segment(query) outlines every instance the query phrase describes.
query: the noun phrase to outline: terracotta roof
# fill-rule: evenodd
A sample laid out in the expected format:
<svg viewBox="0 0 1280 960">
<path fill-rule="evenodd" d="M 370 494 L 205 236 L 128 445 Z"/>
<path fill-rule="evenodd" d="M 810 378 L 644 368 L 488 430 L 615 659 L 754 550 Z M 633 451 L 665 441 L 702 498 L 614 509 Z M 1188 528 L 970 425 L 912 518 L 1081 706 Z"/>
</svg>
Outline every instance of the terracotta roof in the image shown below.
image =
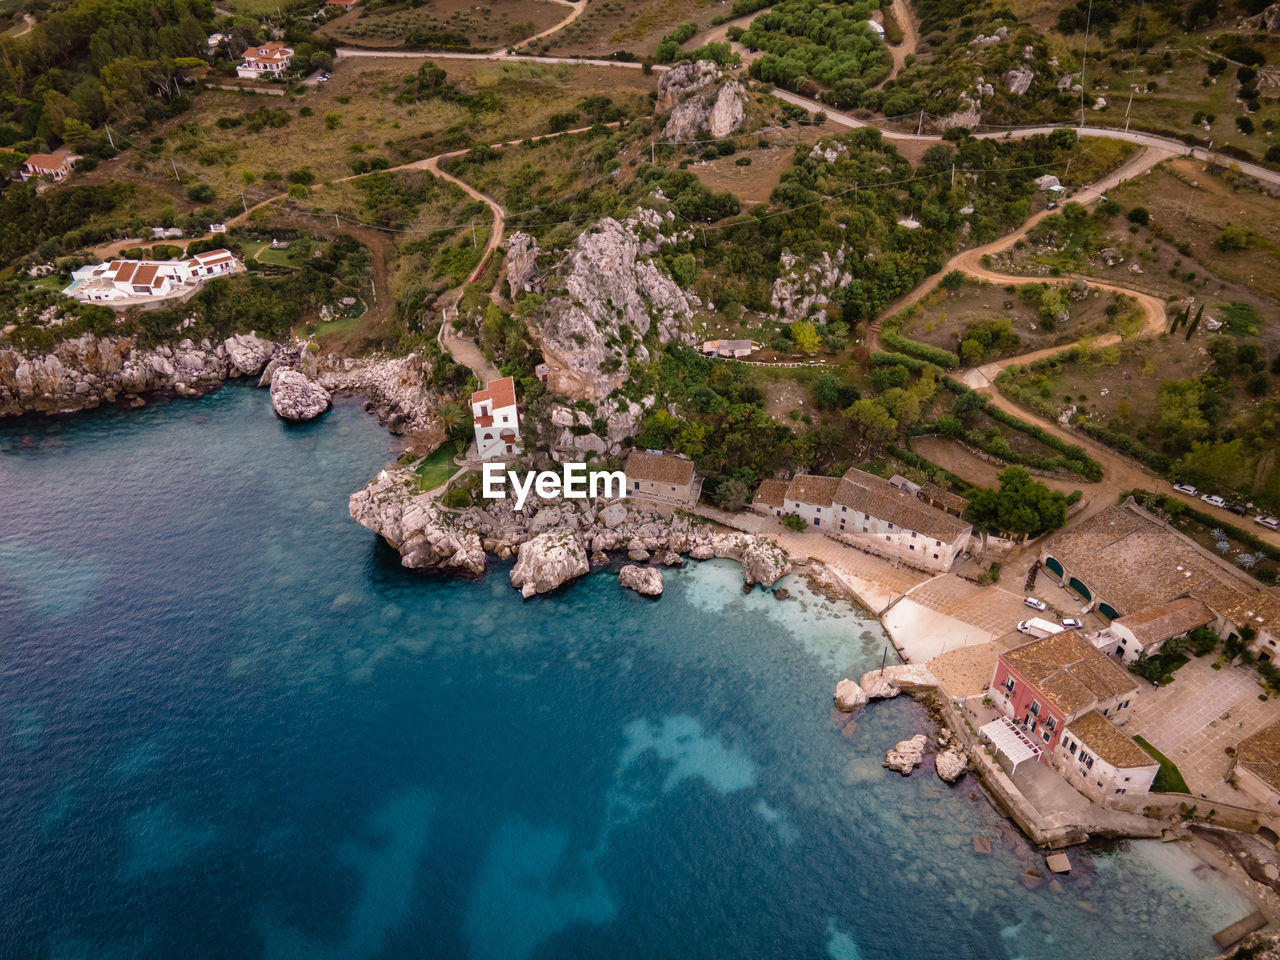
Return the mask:
<svg viewBox="0 0 1280 960">
<path fill-rule="evenodd" d="M 752 502 L 782 508 L 789 483 L 783 480 L 769 479 L 761 483 Z"/>
<path fill-rule="evenodd" d="M 27 166 L 34 168 L 52 172 L 62 169 L 68 162 L 79 158 L 70 154 L 30 154 L 24 162 Z"/>
<path fill-rule="evenodd" d="M 121 261 L 114 272 L 114 279 L 118 282 L 125 283 L 130 282 L 134 274 L 141 265 L 138 261 Z"/>
<path fill-rule="evenodd" d="M 1182 597 L 1161 605 L 1144 610 L 1118 619 L 1116 623 L 1129 629 L 1143 646 L 1181 635 L 1195 628 L 1211 622 L 1214 618 L 1213 612 L 1201 601 L 1192 597 Z"/>
<path fill-rule="evenodd" d="M 1243 767 L 1263 781 L 1273 790 L 1280 794 L 1280 721 L 1277 721 L 1240 742 L 1236 750 L 1236 765 Z"/>
<path fill-rule="evenodd" d="M 968 504 L 968 500 L 957 494 L 945 490 L 932 482 L 926 482 L 920 486 L 919 494 L 921 498 L 939 505 L 944 509 L 962 513 Z"/>
<path fill-rule="evenodd" d="M 631 450 L 625 466 L 625 474 L 629 480 L 642 480 L 673 485 L 687 485 L 692 481 L 694 470 L 692 461 L 670 454 L 663 453 L 657 454 L 636 450 Z"/>
<path fill-rule="evenodd" d="M 1182 534 L 1168 528 L 1137 507 L 1126 504 L 1114 505 L 1048 539 L 1042 553 L 1057 558 L 1070 572 L 1081 576 L 1096 598 L 1108 603 L 1123 615 L 1158 606 L 1190 594 L 1239 625 L 1249 621 L 1256 627 L 1280 620 L 1280 597 L 1253 584 L 1244 574 L 1224 568 Z"/>
<path fill-rule="evenodd" d="M 1035 640 L 1000 655 L 1067 717 L 1098 702 L 1137 690 L 1137 684 L 1133 677 L 1090 643 L 1076 630 L 1067 630 L 1050 637 Z"/>
<path fill-rule="evenodd" d="M 134 285 L 151 285 L 155 279 L 158 271 L 158 264 L 140 263 L 131 281 Z"/>
<path fill-rule="evenodd" d="M 515 386 L 513 376 L 487 382 L 485 390 L 475 392 L 471 398 L 472 404 L 491 401 L 494 409 L 516 405 Z"/>
<path fill-rule="evenodd" d="M 233 255 L 225 247 L 201 253 L 193 254 L 190 259 L 193 261 L 202 265 L 210 265 L 234 259 Z"/>
<path fill-rule="evenodd" d="M 1082 745 L 1099 758 L 1117 768 L 1128 768 L 1152 766 L 1159 764 L 1132 739 L 1123 733 L 1097 711 L 1091 710 L 1067 724 L 1067 730 L 1080 741 Z"/>
<path fill-rule="evenodd" d="M 909 492 L 898 488 L 882 478 L 852 468 L 842 478 L 833 499 L 835 503 L 855 509 L 870 516 L 948 543 L 953 542 L 972 526 L 959 518 L 922 502 Z"/>
<path fill-rule="evenodd" d="M 791 481 L 785 493 L 786 499 L 816 506 L 828 506 L 832 504 L 841 478 L 801 474 L 797 474 Z"/>
</svg>

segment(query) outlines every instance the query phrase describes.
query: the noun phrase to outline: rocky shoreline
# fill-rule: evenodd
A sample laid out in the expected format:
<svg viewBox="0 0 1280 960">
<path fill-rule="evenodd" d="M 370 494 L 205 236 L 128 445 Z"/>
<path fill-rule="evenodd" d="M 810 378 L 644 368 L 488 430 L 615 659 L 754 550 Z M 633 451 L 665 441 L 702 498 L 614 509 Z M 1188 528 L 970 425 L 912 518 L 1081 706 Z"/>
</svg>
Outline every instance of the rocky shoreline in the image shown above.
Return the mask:
<svg viewBox="0 0 1280 960">
<path fill-rule="evenodd" d="M 488 554 L 503 559 L 518 557 L 510 581 L 527 597 L 548 592 L 610 560 L 610 553 L 624 552 L 633 565 L 652 561 L 673 566 L 683 554 L 695 559 L 728 558 L 742 563 L 744 584 L 770 586 L 793 569 L 787 553 L 767 537 L 718 530 L 709 523 L 680 513 L 667 518 L 634 501 L 617 501 L 599 509 L 590 501 L 542 500 L 532 496 L 518 512 L 509 498 L 456 510 L 445 509 L 436 498 L 420 492 L 413 470 L 388 467 L 349 499 L 351 518 L 379 535 L 401 554 L 403 566 L 478 575 L 485 573 Z M 661 587 L 646 576 L 647 590 Z"/>
<path fill-rule="evenodd" d="M 79 412 L 118 402 L 141 406 L 146 397 L 161 394 L 198 396 L 218 388 L 226 380 L 260 375 L 259 386 L 271 387 L 274 373 L 281 369 L 295 372 L 284 378 L 287 389 L 275 388 L 272 396 L 287 395 L 275 408 L 286 419 L 309 419 L 327 410 L 329 394 L 363 395 L 366 407 L 393 433 L 434 430 L 432 414 L 440 398 L 426 385 L 428 369 L 421 356 L 360 358 L 317 357 L 308 343 L 281 344 L 252 333 L 235 335 L 220 342 L 186 340 L 145 349 L 138 346 L 136 337 L 100 337 L 87 333 L 61 342 L 46 354 L 29 354 L 11 347 L 0 347 L 0 417 L 36 414 L 54 415 Z"/>
</svg>

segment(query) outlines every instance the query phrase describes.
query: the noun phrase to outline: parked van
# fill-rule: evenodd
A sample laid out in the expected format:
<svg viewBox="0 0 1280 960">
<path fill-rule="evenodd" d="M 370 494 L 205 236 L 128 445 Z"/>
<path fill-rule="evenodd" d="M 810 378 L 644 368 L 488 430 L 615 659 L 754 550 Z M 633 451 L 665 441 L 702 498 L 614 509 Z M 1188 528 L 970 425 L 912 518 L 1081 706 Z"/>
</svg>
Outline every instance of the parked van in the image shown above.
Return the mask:
<svg viewBox="0 0 1280 960">
<path fill-rule="evenodd" d="M 1032 618 L 1019 622 L 1017 628 L 1019 632 L 1038 638 L 1043 638 L 1055 635 L 1064 631 L 1064 627 L 1041 618 Z"/>
</svg>

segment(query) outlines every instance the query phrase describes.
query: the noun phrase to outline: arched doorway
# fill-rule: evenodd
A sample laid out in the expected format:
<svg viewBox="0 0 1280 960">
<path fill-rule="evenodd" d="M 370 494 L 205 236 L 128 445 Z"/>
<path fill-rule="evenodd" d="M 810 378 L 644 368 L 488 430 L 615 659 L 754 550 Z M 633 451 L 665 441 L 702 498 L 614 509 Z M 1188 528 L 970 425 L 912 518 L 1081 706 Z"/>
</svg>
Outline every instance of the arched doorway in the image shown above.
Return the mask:
<svg viewBox="0 0 1280 960">
<path fill-rule="evenodd" d="M 1064 572 L 1062 564 L 1054 558 L 1050 556 L 1045 559 L 1044 565 L 1051 571 L 1061 580 Z"/>
<path fill-rule="evenodd" d="M 1119 616 L 1118 612 L 1108 604 L 1102 603 L 1097 607 L 1098 613 L 1109 620 L 1117 619 Z"/>
<path fill-rule="evenodd" d="M 1083 598 L 1087 601 L 1092 600 L 1091 593 L 1079 578 L 1073 577 L 1068 582 L 1068 586 L 1079 594 Z"/>
<path fill-rule="evenodd" d="M 1255 834 L 1274 847 L 1280 840 L 1280 836 L 1271 828 L 1265 825 L 1259 827 Z"/>
</svg>

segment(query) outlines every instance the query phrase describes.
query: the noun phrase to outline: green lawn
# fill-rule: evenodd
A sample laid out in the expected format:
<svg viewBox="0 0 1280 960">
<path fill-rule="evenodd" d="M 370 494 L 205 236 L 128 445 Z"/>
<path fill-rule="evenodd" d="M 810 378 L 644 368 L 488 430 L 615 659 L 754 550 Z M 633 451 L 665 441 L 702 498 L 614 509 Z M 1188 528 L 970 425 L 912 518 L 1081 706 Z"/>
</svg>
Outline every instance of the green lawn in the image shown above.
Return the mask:
<svg viewBox="0 0 1280 960">
<path fill-rule="evenodd" d="M 1133 740 L 1160 763 L 1160 769 L 1156 776 L 1152 786 L 1152 791 L 1157 792 L 1180 793 L 1190 793 L 1190 789 L 1176 765 L 1156 749 L 1144 738 L 1134 735 Z"/>
<path fill-rule="evenodd" d="M 453 458 L 459 451 L 459 445 L 453 442 L 446 442 L 419 465 L 415 472 L 419 479 L 420 490 L 429 491 L 444 484 L 459 468 L 453 463 Z"/>
</svg>

